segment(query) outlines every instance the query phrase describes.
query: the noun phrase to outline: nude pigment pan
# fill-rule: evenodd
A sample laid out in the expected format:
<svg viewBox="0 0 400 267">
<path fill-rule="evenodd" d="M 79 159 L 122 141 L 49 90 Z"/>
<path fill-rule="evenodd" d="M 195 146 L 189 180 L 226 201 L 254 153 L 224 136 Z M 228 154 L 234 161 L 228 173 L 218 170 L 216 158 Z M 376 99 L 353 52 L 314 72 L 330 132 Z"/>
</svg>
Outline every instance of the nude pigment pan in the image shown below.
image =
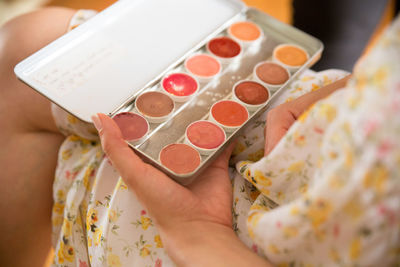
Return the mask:
<svg viewBox="0 0 400 267">
<path fill-rule="evenodd" d="M 173 111 L 175 106 L 174 102 L 171 97 L 166 94 L 162 92 L 156 91 L 150 91 L 142 94 L 136 99 L 135 104 L 137 110 L 142 115 L 150 122 L 156 123 L 160 123 L 166 121 Z"/>
</svg>

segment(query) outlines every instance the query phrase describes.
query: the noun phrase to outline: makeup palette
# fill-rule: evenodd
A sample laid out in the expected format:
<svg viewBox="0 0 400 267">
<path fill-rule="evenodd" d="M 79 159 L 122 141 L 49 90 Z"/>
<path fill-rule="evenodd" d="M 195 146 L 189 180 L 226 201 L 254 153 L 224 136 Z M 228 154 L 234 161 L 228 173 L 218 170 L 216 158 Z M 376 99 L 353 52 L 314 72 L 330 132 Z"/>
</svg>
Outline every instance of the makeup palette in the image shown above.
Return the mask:
<svg viewBox="0 0 400 267">
<path fill-rule="evenodd" d="M 120 128 L 124 138 L 136 153 L 145 161 L 151 164 L 182 184 L 188 184 L 206 168 L 240 133 L 243 129 L 257 119 L 304 69 L 314 64 L 320 57 L 323 46 L 319 40 L 289 25 L 284 24 L 256 9 L 247 7 L 239 0 L 139 0 L 135 1 L 119 1 L 90 20 L 18 64 L 15 71 L 20 79 L 78 118 L 90 122 L 90 115 L 100 112 L 112 116 Z"/>
</svg>

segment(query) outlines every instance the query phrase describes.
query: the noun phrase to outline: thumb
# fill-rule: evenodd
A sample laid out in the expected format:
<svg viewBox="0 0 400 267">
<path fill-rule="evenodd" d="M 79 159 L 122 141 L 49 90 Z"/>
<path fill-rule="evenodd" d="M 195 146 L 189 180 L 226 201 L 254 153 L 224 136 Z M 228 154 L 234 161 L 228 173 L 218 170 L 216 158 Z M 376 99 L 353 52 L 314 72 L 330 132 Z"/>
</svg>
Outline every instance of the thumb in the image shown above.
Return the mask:
<svg viewBox="0 0 400 267">
<path fill-rule="evenodd" d="M 95 126 L 99 133 L 101 141 L 102 147 L 104 151 L 112 162 L 115 167 L 120 173 L 124 177 L 128 177 L 137 170 L 140 171 L 144 163 L 134 153 L 127 143 L 123 139 L 121 132 L 117 124 L 109 117 L 100 113 L 91 117 Z"/>
<path fill-rule="evenodd" d="M 136 155 L 132 149 L 123 138 L 120 129 L 113 119 L 103 114 L 99 113 L 97 116 L 93 116 L 92 119 L 95 126 L 99 133 L 103 149 L 128 186 L 135 191 L 137 196 L 143 195 L 143 198 L 150 198 L 158 196 L 153 196 L 154 192 L 159 192 L 167 187 L 168 188 L 175 187 L 176 183 L 160 171 L 150 165 L 145 163 Z"/>
</svg>

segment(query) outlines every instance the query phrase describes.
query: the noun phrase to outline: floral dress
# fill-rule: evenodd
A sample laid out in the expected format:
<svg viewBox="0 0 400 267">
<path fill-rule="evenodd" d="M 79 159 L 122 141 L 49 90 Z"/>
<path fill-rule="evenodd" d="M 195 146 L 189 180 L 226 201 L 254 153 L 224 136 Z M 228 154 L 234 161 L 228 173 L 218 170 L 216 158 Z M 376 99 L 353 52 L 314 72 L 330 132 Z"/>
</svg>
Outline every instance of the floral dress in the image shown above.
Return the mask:
<svg viewBox="0 0 400 267">
<path fill-rule="evenodd" d="M 345 89 L 339 90 L 327 98 L 318 102 L 302 115 L 268 156 L 263 158 L 265 114 L 246 130 L 235 149 L 232 163 L 236 163 L 236 169 L 230 168 L 234 195 L 233 208 L 233 227 L 240 239 L 257 253 L 278 266 L 400 266 L 400 252 L 400 20 L 398 19 L 378 45 L 355 69 L 354 76 Z M 52 213 L 54 256 L 54 266 L 170 266 L 174 265 L 164 250 L 162 242 L 152 220 L 104 156 L 96 131 L 92 125 L 82 122 L 53 105 L 52 110 L 57 125 L 67 137 L 60 149 L 53 190 L 54 204 Z M 303 94 L 317 89 L 348 74 L 342 71 L 330 70 L 317 73 L 307 69 L 290 87 L 275 104 L 293 100 Z M 71 22 L 72 28 L 95 14 L 90 11 L 79 11 Z"/>
</svg>

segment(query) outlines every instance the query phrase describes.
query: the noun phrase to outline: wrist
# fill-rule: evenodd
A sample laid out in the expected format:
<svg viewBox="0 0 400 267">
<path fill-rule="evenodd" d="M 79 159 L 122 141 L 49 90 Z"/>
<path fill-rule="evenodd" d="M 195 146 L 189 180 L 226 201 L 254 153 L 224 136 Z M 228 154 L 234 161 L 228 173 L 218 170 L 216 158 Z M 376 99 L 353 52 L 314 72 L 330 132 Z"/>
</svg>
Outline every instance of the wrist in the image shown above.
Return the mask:
<svg viewBox="0 0 400 267">
<path fill-rule="evenodd" d="M 189 222 L 175 230 L 170 230 L 165 232 L 161 230 L 161 234 L 167 253 L 178 266 L 245 266 L 252 262 L 251 266 L 258 266 L 265 265 L 268 263 L 248 248 L 240 241 L 231 227 L 211 222 Z"/>
<path fill-rule="evenodd" d="M 222 225 L 217 223 L 205 221 L 191 221 L 183 224 L 174 226 L 167 229 L 159 229 L 161 235 L 163 239 L 163 243 L 168 254 L 177 252 L 178 250 L 181 254 L 189 250 L 188 243 L 192 247 L 212 242 L 221 238 L 231 238 L 236 236 L 232 228 L 226 225 Z"/>
</svg>

